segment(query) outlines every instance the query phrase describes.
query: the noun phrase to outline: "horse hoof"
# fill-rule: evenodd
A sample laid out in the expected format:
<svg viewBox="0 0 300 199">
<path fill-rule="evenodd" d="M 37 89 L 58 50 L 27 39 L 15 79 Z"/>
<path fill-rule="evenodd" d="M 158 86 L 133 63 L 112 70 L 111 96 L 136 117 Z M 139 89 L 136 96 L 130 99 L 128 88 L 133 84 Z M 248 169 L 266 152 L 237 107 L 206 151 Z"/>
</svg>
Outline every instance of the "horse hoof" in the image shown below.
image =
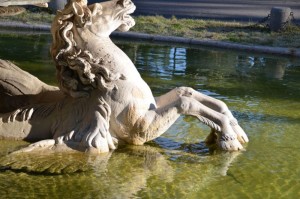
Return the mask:
<svg viewBox="0 0 300 199">
<path fill-rule="evenodd" d="M 228 151 L 235 151 L 242 150 L 243 148 L 243 147 L 235 135 L 233 135 L 223 134 L 220 139 L 219 142 L 219 147 L 221 150 Z"/>
<path fill-rule="evenodd" d="M 238 141 L 242 144 L 250 142 L 249 141 L 249 140 L 246 134 L 242 128 L 237 124 L 235 125 L 231 125 L 232 129 L 233 129 L 237 136 Z"/>
</svg>

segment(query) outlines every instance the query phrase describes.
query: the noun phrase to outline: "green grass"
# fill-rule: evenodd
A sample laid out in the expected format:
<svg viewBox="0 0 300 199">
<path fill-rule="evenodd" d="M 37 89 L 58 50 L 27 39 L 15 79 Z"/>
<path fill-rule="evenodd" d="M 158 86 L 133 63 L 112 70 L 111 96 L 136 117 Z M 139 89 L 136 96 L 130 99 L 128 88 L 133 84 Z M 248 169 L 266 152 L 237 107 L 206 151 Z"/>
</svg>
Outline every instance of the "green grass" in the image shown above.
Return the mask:
<svg viewBox="0 0 300 199">
<path fill-rule="evenodd" d="M 16 21 L 31 24 L 51 24 L 54 17 L 54 15 L 49 13 L 50 12 L 41 12 L 33 11 L 35 12 L 27 11 L 26 11 L 21 14 L 12 16 L 0 17 L 0 21 Z"/>
<path fill-rule="evenodd" d="M 205 39 L 238 43 L 254 45 L 261 45 L 277 47 L 300 48 L 300 26 L 290 25 L 286 30 L 279 32 L 272 32 L 264 26 L 253 26 L 253 23 L 248 23 L 230 22 L 209 20 L 193 19 L 178 19 L 175 17 L 169 18 L 165 18 L 161 16 L 137 16 L 139 17 L 134 17 L 136 21 L 136 25 L 130 30 L 132 31 L 151 34 L 170 36 L 175 36 L 199 39 Z M 27 11 L 22 14 L 14 16 L 0 18 L 1 21 L 20 21 L 26 23 L 34 24 L 49 23 L 49 25 L 55 16 L 46 12 L 33 12 Z"/>
<path fill-rule="evenodd" d="M 294 25 L 288 26 L 286 30 L 279 32 L 272 32 L 264 26 L 256 26 L 252 23 L 227 22 L 221 21 L 194 19 L 178 19 L 174 17 L 168 19 L 161 16 L 139 16 L 135 18 L 136 20 L 136 26 L 132 28 L 132 31 L 155 34 L 170 36 L 170 35 L 198 39 L 208 39 L 222 41 L 226 41 L 238 43 L 249 44 L 264 45 L 278 47 L 300 48 L 300 27 Z"/>
</svg>

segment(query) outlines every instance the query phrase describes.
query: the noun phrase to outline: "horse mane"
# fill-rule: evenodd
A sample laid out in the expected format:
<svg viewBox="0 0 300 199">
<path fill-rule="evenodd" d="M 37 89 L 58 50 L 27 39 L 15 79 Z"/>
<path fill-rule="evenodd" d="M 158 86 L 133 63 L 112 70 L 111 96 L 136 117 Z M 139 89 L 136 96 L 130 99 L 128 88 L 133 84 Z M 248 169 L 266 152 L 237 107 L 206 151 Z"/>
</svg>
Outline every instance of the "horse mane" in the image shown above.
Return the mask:
<svg viewBox="0 0 300 199">
<path fill-rule="evenodd" d="M 75 98 L 87 96 L 92 90 L 97 89 L 106 92 L 116 87 L 113 82 L 121 77 L 121 75 L 113 73 L 106 68 L 104 60 L 101 58 L 94 58 L 92 54 L 88 50 L 79 48 L 77 44 L 78 43 L 74 37 L 76 28 L 83 28 L 83 29 L 92 24 L 92 16 L 96 13 L 88 7 L 86 0 L 69 0 L 63 11 L 59 11 L 52 24 L 52 28 L 51 29 L 53 40 L 51 48 L 51 55 L 56 65 L 56 74 L 59 84 L 61 90 L 68 95 Z M 97 10 L 99 15 L 100 4 L 98 4 Z"/>
<path fill-rule="evenodd" d="M 86 0 L 69 0 L 67 4 L 63 10 L 58 12 L 52 24 L 51 32 L 53 39 L 51 49 L 51 55 L 56 65 L 56 74 L 59 84 L 60 90 L 70 97 L 80 99 L 76 99 L 77 104 L 74 108 L 74 115 L 86 115 L 91 112 L 85 109 L 87 102 L 86 102 L 90 97 L 93 98 L 91 92 L 95 90 L 99 90 L 98 101 L 98 105 L 92 110 L 98 113 L 97 122 L 101 124 L 101 128 L 97 132 L 89 131 L 86 129 L 76 129 L 65 135 L 64 129 L 66 129 L 60 121 L 56 121 L 52 129 L 54 137 L 58 142 L 67 141 L 73 141 L 84 144 L 85 146 L 99 148 L 104 147 L 100 144 L 102 139 L 101 135 L 110 135 L 104 139 L 107 139 L 107 143 L 111 143 L 111 137 L 109 131 L 109 124 L 111 109 L 108 103 L 104 100 L 103 96 L 108 92 L 112 90 L 118 90 L 114 82 L 118 79 L 124 77 L 118 73 L 113 73 L 105 67 L 105 62 L 103 58 L 96 58 L 86 49 L 80 49 L 77 39 L 76 34 L 78 34 L 77 29 L 84 29 L 91 25 L 92 25 L 92 16 L 96 14 L 101 14 L 101 5 L 97 3 L 96 7 L 88 8 Z M 87 124 L 90 122 L 84 122 Z"/>
</svg>

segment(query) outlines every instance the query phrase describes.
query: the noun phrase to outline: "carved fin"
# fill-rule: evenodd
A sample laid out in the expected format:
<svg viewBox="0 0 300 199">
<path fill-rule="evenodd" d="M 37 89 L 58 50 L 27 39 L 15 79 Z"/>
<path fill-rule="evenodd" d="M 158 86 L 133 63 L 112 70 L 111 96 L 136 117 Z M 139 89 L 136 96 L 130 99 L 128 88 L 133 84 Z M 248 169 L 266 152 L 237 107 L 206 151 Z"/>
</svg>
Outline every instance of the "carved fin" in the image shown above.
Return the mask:
<svg viewBox="0 0 300 199">
<path fill-rule="evenodd" d="M 49 150 L 53 148 L 55 144 L 55 140 L 54 139 L 50 139 L 48 140 L 44 140 L 31 144 L 28 146 L 19 150 L 12 152 L 11 154 L 25 153 L 27 152 L 38 151 L 45 150 Z"/>
</svg>

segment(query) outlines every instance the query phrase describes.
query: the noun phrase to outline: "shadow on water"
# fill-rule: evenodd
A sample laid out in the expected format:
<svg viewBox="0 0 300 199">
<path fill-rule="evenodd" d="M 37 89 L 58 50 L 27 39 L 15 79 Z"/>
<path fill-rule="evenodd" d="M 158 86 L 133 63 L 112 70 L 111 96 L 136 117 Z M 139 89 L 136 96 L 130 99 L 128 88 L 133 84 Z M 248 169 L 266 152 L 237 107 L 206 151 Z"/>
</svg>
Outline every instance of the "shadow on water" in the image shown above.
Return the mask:
<svg viewBox="0 0 300 199">
<path fill-rule="evenodd" d="M 204 142 L 194 143 L 189 143 L 177 142 L 167 138 L 160 137 L 142 146 L 119 146 L 119 148 L 113 152 L 97 155 L 83 153 L 75 151 L 62 152 L 58 151 L 48 151 L 25 153 L 10 153 L 16 150 L 20 149 L 27 145 L 24 141 L 21 145 L 18 141 L 14 147 L 14 143 L 6 152 L 2 153 L 2 157 L 0 160 L 0 171 L 11 170 L 17 172 L 24 172 L 32 174 L 51 174 L 55 175 L 59 174 L 74 173 L 92 170 L 95 165 L 91 164 L 93 162 L 97 162 L 101 159 L 101 164 L 104 164 L 104 168 L 113 154 L 116 155 L 125 153 L 129 155 L 138 156 L 146 160 L 146 163 L 151 167 L 152 161 L 148 161 L 147 159 L 153 159 L 153 157 L 164 156 L 165 161 L 169 160 L 177 162 L 194 163 L 198 163 L 209 162 L 211 157 L 216 156 L 222 157 L 224 154 L 236 156 L 234 153 L 224 153 L 207 147 Z M 9 143 L 1 141 L 4 145 Z M 93 161 L 96 157 L 97 161 Z M 225 168 L 226 172 L 228 168 Z M 68 156 L 68 158 L 64 157 Z"/>
<path fill-rule="evenodd" d="M 194 191 L 199 191 L 213 181 L 218 176 L 225 176 L 231 164 L 241 152 L 207 154 L 207 149 L 201 152 L 189 149 L 197 147 L 180 144 L 179 149 L 170 149 L 162 142 L 173 145 L 177 144 L 169 140 L 164 140 L 151 143 L 144 146 L 124 146 L 111 153 L 96 155 L 90 155 L 76 152 L 67 154 L 61 153 L 39 153 L 7 154 L 0 159 L 1 170 L 0 175 L 0 180 L 3 171 L 9 177 L 5 181 L 5 185 L 2 189 L 12 184 L 21 192 L 20 187 L 28 189 L 36 189 L 38 194 L 50 196 L 56 195 L 62 197 L 68 192 L 68 199 L 71 196 L 86 196 L 86 194 L 93 196 L 105 196 L 105 198 L 132 198 L 137 194 L 152 193 L 153 197 L 157 197 L 159 192 L 151 192 L 151 187 L 156 187 L 163 190 L 173 183 L 182 181 L 185 186 L 177 188 L 177 192 L 184 196 L 187 190 Z M 175 192 L 165 193 L 171 198 L 175 196 Z M 80 189 L 73 189 L 67 186 L 75 187 L 80 185 Z M 71 180 L 73 185 L 66 183 Z M 25 176 L 20 173 L 27 173 Z M 22 184 L 27 180 L 26 185 Z M 201 187 L 197 182 L 201 182 Z M 197 148 L 203 148 L 202 145 Z M 9 197 L 10 193 L 5 195 Z M 160 145 L 165 146 L 163 149 Z M 164 180 L 164 184 L 160 183 Z M 84 194 L 81 190 L 85 190 Z"/>
<path fill-rule="evenodd" d="M 42 60 L 49 61 L 41 58 L 48 58 L 50 62 L 50 58 L 49 53 L 51 39 L 50 35 L 33 34 L 33 36 L 30 32 L 27 34 L 12 33 L 8 34 L 2 35 L 1 36 L 0 42 L 1 46 L 5 46 L 7 48 L 2 48 L 0 49 L 0 53 L 1 59 L 13 60 L 22 61 L 33 61 L 37 60 L 42 61 Z M 18 52 L 19 50 L 19 53 L 15 53 Z"/>
</svg>

